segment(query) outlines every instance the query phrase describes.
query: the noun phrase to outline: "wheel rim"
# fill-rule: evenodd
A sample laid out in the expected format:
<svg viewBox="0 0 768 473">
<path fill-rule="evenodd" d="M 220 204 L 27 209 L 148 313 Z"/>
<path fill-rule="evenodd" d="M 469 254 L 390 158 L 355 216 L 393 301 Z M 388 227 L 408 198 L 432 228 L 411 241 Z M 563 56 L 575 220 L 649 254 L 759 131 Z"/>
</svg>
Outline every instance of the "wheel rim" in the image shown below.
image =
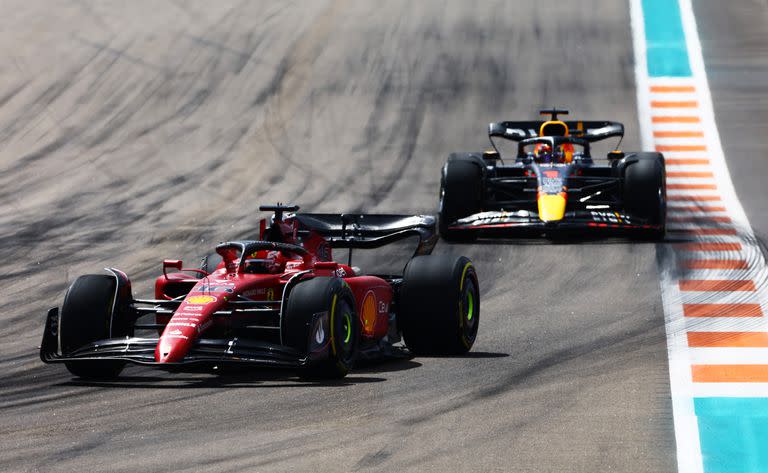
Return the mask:
<svg viewBox="0 0 768 473">
<path fill-rule="evenodd" d="M 473 279 L 467 276 L 464 282 L 464 287 L 461 299 L 461 305 L 460 309 L 462 330 L 464 336 L 469 343 L 473 341 L 477 331 L 478 314 L 477 299 L 477 289 Z"/>
<path fill-rule="evenodd" d="M 348 313 L 344 313 L 342 325 L 343 323 L 344 343 L 346 345 L 348 345 L 350 341 L 352 333 L 350 317 Z"/>
<path fill-rule="evenodd" d="M 335 343 L 341 359 L 346 360 L 350 359 L 354 353 L 355 335 L 353 316 L 347 302 L 343 302 L 337 307 L 338 313 L 338 317 L 336 324 L 337 341 Z"/>
</svg>

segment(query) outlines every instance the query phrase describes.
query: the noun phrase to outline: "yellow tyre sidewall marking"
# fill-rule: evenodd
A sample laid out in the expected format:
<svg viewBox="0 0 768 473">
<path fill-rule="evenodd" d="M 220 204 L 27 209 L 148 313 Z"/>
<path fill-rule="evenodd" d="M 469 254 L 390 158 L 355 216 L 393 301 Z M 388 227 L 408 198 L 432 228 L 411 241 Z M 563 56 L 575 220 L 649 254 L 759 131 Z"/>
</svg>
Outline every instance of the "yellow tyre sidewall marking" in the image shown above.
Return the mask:
<svg viewBox="0 0 768 473">
<path fill-rule="evenodd" d="M 335 356 L 337 355 L 335 344 L 335 311 L 337 299 L 337 295 L 334 294 L 332 302 L 330 321 L 330 334 L 331 332 L 330 338 L 332 354 Z"/>
</svg>

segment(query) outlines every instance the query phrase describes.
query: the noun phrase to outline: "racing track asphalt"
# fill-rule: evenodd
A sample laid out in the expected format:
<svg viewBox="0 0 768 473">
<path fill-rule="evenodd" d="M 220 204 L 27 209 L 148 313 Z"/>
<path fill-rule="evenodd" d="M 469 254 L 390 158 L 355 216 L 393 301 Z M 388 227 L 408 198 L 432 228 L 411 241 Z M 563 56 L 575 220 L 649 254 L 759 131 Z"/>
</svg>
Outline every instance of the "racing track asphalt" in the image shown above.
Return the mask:
<svg viewBox="0 0 768 473">
<path fill-rule="evenodd" d="M 7 0 L 0 19 L 0 109 L 0 257 L 6 262 L 0 290 L 0 462 L 3 471 L 294 471 L 361 470 L 478 471 L 674 471 L 675 465 L 665 341 L 654 245 L 613 241 L 560 242 L 530 241 L 438 246 L 437 252 L 469 255 L 479 270 L 483 298 L 481 332 L 472 354 L 458 358 L 423 358 L 364 367 L 339 384 L 305 384 L 283 373 L 229 375 L 167 374 L 131 366 L 119 383 L 86 383 L 71 378 L 61 366 L 42 366 L 36 355 L 46 308 L 60 303 L 65 289 L 75 276 L 113 264 L 131 274 L 136 294 L 147 294 L 165 256 L 193 261 L 221 239 L 252 235 L 259 202 L 292 201 L 309 211 L 435 212 L 440 167 L 451 150 L 483 149 L 488 121 L 530 117 L 539 106 L 567 106 L 579 117 L 614 119 L 627 124 L 626 150 L 639 147 L 628 5 L 611 1 L 554 2 L 344 2 L 52 2 Z"/>
</svg>

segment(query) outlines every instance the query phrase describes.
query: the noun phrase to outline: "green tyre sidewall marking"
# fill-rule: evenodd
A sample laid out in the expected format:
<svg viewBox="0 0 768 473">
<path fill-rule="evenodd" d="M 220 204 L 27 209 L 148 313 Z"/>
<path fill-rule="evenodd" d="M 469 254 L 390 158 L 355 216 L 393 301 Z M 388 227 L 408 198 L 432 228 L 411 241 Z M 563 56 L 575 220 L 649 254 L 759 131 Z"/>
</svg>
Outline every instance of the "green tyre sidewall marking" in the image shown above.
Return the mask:
<svg viewBox="0 0 768 473">
<path fill-rule="evenodd" d="M 331 332 L 330 339 L 331 350 L 334 357 L 337 355 L 336 345 L 335 340 L 336 342 L 335 331 L 335 312 L 337 299 L 337 295 L 335 293 L 333 296 L 331 308 L 330 327 Z"/>
<path fill-rule="evenodd" d="M 474 278 L 471 276 L 475 274 L 473 264 L 469 261 L 463 268 L 460 285 L 459 310 L 459 324 L 460 338 L 463 345 L 469 350 L 474 343 L 474 339 L 476 336 L 476 329 L 471 330 L 475 333 L 469 334 L 467 323 L 471 321 L 475 318 L 475 327 L 478 321 L 475 317 L 475 296 L 474 292 L 478 288 Z M 467 310 L 465 314 L 464 300 L 466 295 L 467 302 Z M 470 283 L 466 289 L 468 291 L 465 295 L 465 286 L 470 278 Z"/>
<path fill-rule="evenodd" d="M 346 311 L 344 314 L 344 319 L 345 333 L 346 335 L 344 341 L 344 345 L 348 345 L 351 338 L 352 333 L 351 318 L 350 314 Z"/>
<path fill-rule="evenodd" d="M 337 368 L 339 374 L 345 374 L 349 372 L 351 360 L 354 358 L 354 346 L 351 345 L 355 343 L 354 334 L 354 318 L 348 308 L 337 314 L 338 305 L 342 299 L 348 307 L 350 303 L 345 297 L 340 299 L 339 294 L 334 294 L 332 300 L 330 317 L 331 337 L 330 343 L 331 347 L 332 361 Z M 340 334 L 342 337 L 337 338 L 337 315 L 341 317 L 346 326 L 345 332 Z M 341 344 L 336 346 L 337 341 Z"/>
<path fill-rule="evenodd" d="M 474 297 L 472 293 L 468 291 L 467 297 L 468 301 L 467 320 L 471 321 L 473 316 L 474 308 Z"/>
</svg>

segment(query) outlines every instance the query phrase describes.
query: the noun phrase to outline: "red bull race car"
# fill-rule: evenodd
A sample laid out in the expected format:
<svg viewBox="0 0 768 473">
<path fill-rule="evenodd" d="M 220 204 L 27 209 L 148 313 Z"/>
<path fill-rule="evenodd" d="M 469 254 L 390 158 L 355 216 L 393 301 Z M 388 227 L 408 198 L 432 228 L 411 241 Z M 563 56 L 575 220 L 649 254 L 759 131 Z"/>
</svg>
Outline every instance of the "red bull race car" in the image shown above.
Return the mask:
<svg viewBox="0 0 768 473">
<path fill-rule="evenodd" d="M 279 205 L 260 208 L 274 213 L 270 223 L 262 219 L 258 240 L 232 241 L 219 244 L 214 254 L 205 259 L 201 268 L 184 268 L 180 260 L 164 260 L 153 299 L 134 298 L 127 275 L 111 267 L 106 274 L 82 275 L 70 285 L 61 307 L 48 311 L 40 353 L 45 363 L 63 363 L 72 374 L 85 378 L 115 378 L 128 362 L 174 371 L 206 369 L 226 365 L 247 365 L 294 369 L 305 377 L 338 378 L 347 374 L 359 356 L 385 352 L 402 340 L 413 354 L 461 354 L 471 349 L 478 331 L 480 303 L 477 275 L 471 262 L 464 257 L 430 255 L 437 240 L 434 217 L 428 216 L 295 213 L 299 208 Z M 353 248 L 375 248 L 416 236 L 417 249 L 401 274 L 366 274 L 350 263 Z M 349 264 L 338 263 L 332 254 L 336 248 L 349 249 Z"/>
<path fill-rule="evenodd" d="M 590 144 L 612 137 L 623 138 L 624 127 L 621 123 L 606 121 L 560 121 L 557 116 L 567 114 L 567 110 L 552 109 L 540 111 L 550 119 L 539 121 L 509 121 L 490 124 L 488 133 L 493 149 L 482 153 L 452 153 L 442 170 L 439 209 L 439 229 L 442 237 L 448 240 L 471 240 L 483 235 L 553 234 L 568 231 L 576 233 L 604 230 L 645 238 L 660 239 L 664 237 L 666 224 L 666 179 L 664 158 L 661 153 L 611 151 L 600 161 L 590 153 Z M 509 140 L 517 144 L 517 155 L 506 162 L 493 138 Z"/>
</svg>

